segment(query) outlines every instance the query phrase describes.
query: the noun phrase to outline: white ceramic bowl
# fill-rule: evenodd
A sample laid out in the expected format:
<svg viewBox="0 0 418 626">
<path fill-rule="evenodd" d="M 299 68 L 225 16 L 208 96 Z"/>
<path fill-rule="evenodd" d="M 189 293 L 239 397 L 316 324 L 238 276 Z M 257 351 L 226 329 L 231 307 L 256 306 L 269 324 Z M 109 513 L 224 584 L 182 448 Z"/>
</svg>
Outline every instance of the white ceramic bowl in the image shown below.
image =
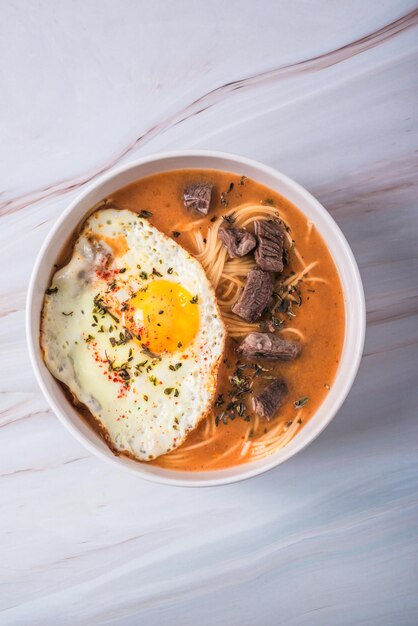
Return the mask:
<svg viewBox="0 0 418 626">
<path fill-rule="evenodd" d="M 37 380 L 50 406 L 69 431 L 92 453 L 114 465 L 126 469 L 140 477 L 157 482 L 181 486 L 210 486 L 226 484 L 252 477 L 268 470 L 284 462 L 313 441 L 334 417 L 348 394 L 358 369 L 363 349 L 365 332 L 365 308 L 363 288 L 357 265 L 349 245 L 339 228 L 324 207 L 306 190 L 286 176 L 267 166 L 243 157 L 223 153 L 200 151 L 184 151 L 160 154 L 138 160 L 115 169 L 100 178 L 84 190 L 70 205 L 59 218 L 46 239 L 39 253 L 32 274 L 27 297 L 26 320 L 27 337 L 30 356 Z M 40 314 L 45 291 L 49 284 L 53 267 L 60 250 L 70 234 L 85 218 L 93 205 L 117 189 L 145 176 L 164 171 L 182 168 L 210 168 L 234 172 L 251 178 L 277 191 L 291 201 L 314 223 L 326 242 L 338 268 L 344 291 L 346 322 L 344 345 L 340 365 L 333 385 L 325 400 L 311 419 L 286 447 L 259 461 L 227 469 L 202 472 L 179 472 L 136 462 L 127 458 L 114 456 L 104 442 L 88 427 L 64 394 L 61 387 L 48 371 L 43 361 L 39 344 Z"/>
</svg>

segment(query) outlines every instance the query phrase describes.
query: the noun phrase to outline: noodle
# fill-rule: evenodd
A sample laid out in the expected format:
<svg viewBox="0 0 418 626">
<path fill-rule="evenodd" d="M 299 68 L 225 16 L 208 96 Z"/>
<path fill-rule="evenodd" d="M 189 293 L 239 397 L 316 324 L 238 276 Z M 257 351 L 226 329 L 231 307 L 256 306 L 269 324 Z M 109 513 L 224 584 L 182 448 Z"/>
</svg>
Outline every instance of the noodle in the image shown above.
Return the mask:
<svg viewBox="0 0 418 626">
<path fill-rule="evenodd" d="M 307 241 L 308 241 L 311 235 L 314 225 L 312 221 L 308 220 L 307 221 L 307 233 L 305 239 Z"/>
<path fill-rule="evenodd" d="M 195 255 L 204 268 L 216 292 L 219 306 L 229 336 L 233 338 L 245 337 L 249 332 L 259 330 L 259 324 L 250 324 L 232 313 L 231 308 L 238 298 L 248 273 L 256 265 L 253 259 L 228 258 L 227 251 L 218 236 L 219 229 L 226 220 L 218 219 L 208 227 L 205 239 L 200 229 L 201 225 L 207 222 L 207 217 L 186 225 L 178 224 L 173 228 L 185 231 L 194 231 Z M 297 415 L 290 421 L 279 420 L 266 432 L 260 430 L 260 422 L 257 415 L 252 416 L 244 437 L 225 451 L 213 454 L 211 460 L 205 463 L 205 467 L 210 467 L 218 463 L 240 448 L 240 458 L 248 457 L 252 461 L 259 460 L 285 446 L 298 432 L 301 427 L 303 410 L 298 410 Z M 284 279 L 279 280 L 276 286 L 279 290 L 280 297 L 295 302 L 299 301 L 292 293 L 301 282 L 328 282 L 318 276 L 308 276 L 309 272 L 318 265 L 319 260 L 306 264 L 296 247 L 289 232 L 290 228 L 282 213 L 272 206 L 253 203 L 245 203 L 225 213 L 229 224 L 233 220 L 234 227 L 249 227 L 255 219 L 278 219 L 284 226 L 285 239 L 290 250 L 302 268 Z M 186 469 L 196 449 L 215 445 L 220 436 L 213 412 L 206 420 L 201 434 L 202 440 L 191 444 L 187 442 L 161 459 L 162 464 L 173 469 Z M 279 332 L 295 334 L 301 341 L 305 340 L 304 334 L 296 328 L 284 327 Z M 313 226 L 312 222 L 307 221 L 308 231 L 306 237 L 310 236 Z"/>
<path fill-rule="evenodd" d="M 286 280 L 283 282 L 283 286 L 287 286 L 289 287 L 294 286 L 302 280 L 306 274 L 318 264 L 318 261 L 314 261 L 307 266 L 301 271 L 291 276 Z"/>
<path fill-rule="evenodd" d="M 328 284 L 328 281 L 316 276 L 312 277 L 305 277 L 304 281 L 307 282 L 317 282 L 325 284 Z"/>
<path fill-rule="evenodd" d="M 241 441 L 238 442 L 238 443 L 228 449 L 223 453 L 213 458 L 213 460 L 208 463 L 207 464 L 208 467 L 217 463 L 221 460 L 228 456 L 233 452 L 243 445 Z"/>
<path fill-rule="evenodd" d="M 279 436 L 276 429 L 273 436 L 273 432 L 268 438 L 253 444 L 251 451 L 251 460 L 259 460 L 281 448 L 285 447 L 296 434 L 302 425 L 302 420 L 300 418 L 292 420 L 294 421 L 288 426 L 281 427 Z"/>
<path fill-rule="evenodd" d="M 288 332 L 292 333 L 296 335 L 300 338 L 302 342 L 305 340 L 305 337 L 303 333 L 299 330 L 295 328 L 290 327 L 286 327 L 282 329 L 281 330 L 282 333 L 287 332 Z"/>
</svg>

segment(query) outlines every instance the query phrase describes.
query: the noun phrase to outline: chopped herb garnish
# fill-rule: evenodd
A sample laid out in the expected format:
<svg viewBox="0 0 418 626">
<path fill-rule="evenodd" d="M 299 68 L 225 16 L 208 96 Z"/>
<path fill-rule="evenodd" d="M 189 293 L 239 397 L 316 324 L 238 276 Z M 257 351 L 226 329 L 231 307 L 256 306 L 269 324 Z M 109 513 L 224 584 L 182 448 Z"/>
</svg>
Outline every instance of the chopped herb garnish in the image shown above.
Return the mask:
<svg viewBox="0 0 418 626">
<path fill-rule="evenodd" d="M 238 387 L 243 385 L 246 381 L 247 380 L 243 377 L 238 376 L 237 374 L 230 378 L 233 385 Z"/>
<path fill-rule="evenodd" d="M 195 304 L 199 303 L 198 302 L 198 295 L 195 295 L 190 301 L 190 303 Z"/>
<path fill-rule="evenodd" d="M 237 397 L 250 392 L 252 383 L 251 379 L 242 375 L 242 366 L 238 366 L 233 375 L 230 377 L 230 381 L 234 389 L 228 393 L 231 396 Z"/>
<path fill-rule="evenodd" d="M 170 267 L 167 269 L 167 273 L 170 274 L 174 273 L 173 272 L 173 268 L 171 267 Z"/>
<path fill-rule="evenodd" d="M 171 394 L 174 390 L 174 388 L 165 388 L 164 391 L 165 395 L 171 395 Z"/>
<path fill-rule="evenodd" d="M 66 312 L 62 312 L 63 315 L 66 316 L 71 316 L 73 315 L 73 311 L 71 311 L 67 313 Z"/>
<path fill-rule="evenodd" d="M 274 206 L 275 204 L 274 200 L 271 198 L 268 198 L 264 199 L 263 203 L 266 204 Z"/>
<path fill-rule="evenodd" d="M 129 330 L 125 329 L 124 328 L 124 332 L 120 332 L 119 335 L 119 339 L 113 344 L 111 341 L 112 345 L 122 345 L 123 345 L 130 341 L 133 337 Z"/>
<path fill-rule="evenodd" d="M 177 345 L 178 348 L 181 348 L 183 344 L 182 343 L 180 340 Z"/>
<path fill-rule="evenodd" d="M 147 272 L 143 271 L 140 272 L 140 277 L 145 280 L 149 277 L 148 276 Z"/>
<path fill-rule="evenodd" d="M 120 272 L 121 274 L 126 272 L 126 268 L 122 268 L 119 270 L 119 274 Z"/>
<path fill-rule="evenodd" d="M 235 219 L 234 214 L 230 214 L 222 216 L 222 219 L 229 224 L 233 224 L 235 221 Z"/>
<path fill-rule="evenodd" d="M 286 313 L 289 311 L 289 307 L 291 307 L 291 304 L 289 300 L 281 299 L 281 301 L 277 309 L 279 312 Z"/>
<path fill-rule="evenodd" d="M 162 274 L 154 268 L 152 270 L 152 274 L 158 277 L 162 277 Z"/>
<path fill-rule="evenodd" d="M 236 411 L 241 418 L 244 415 L 245 411 L 245 404 L 242 402 L 238 402 L 237 406 L 236 407 Z"/>
<path fill-rule="evenodd" d="M 149 398 L 148 395 L 144 394 L 143 397 L 144 400 L 147 401 L 148 401 Z"/>
<path fill-rule="evenodd" d="M 152 217 L 153 213 L 149 211 L 145 210 L 141 210 L 139 214 L 139 217 L 142 218 L 147 218 L 145 219 Z"/>
<path fill-rule="evenodd" d="M 87 344 L 88 343 L 89 343 L 94 340 L 94 336 L 93 336 L 89 334 L 86 338 L 85 340 Z"/>
<path fill-rule="evenodd" d="M 224 207 L 228 206 L 228 200 L 227 200 L 225 192 L 224 192 L 220 194 L 220 201 L 222 206 Z"/>
<path fill-rule="evenodd" d="M 158 384 L 157 378 L 154 376 L 150 376 L 149 379 L 151 383 L 155 386 Z"/>
<path fill-rule="evenodd" d="M 264 371 L 268 371 L 267 370 L 258 364 L 254 364 L 254 377 L 261 375 Z"/>
<path fill-rule="evenodd" d="M 284 321 L 277 317 L 272 317 L 272 322 L 273 326 L 275 329 L 279 329 L 283 327 Z"/>
<path fill-rule="evenodd" d="M 141 345 L 143 352 L 152 358 L 158 358 L 158 355 L 154 354 L 146 345 L 142 343 Z"/>
<path fill-rule="evenodd" d="M 118 323 L 119 322 L 118 318 L 113 315 L 104 304 L 102 299 L 100 295 L 96 295 L 94 299 L 94 302 L 95 308 L 92 312 L 97 312 L 103 315 L 108 314 L 114 321 Z"/>
<path fill-rule="evenodd" d="M 115 370 L 119 375 L 125 382 L 129 380 L 130 380 L 130 375 L 128 371 L 124 368 L 123 369 Z"/>
<path fill-rule="evenodd" d="M 308 396 L 304 396 L 295 401 L 294 404 L 295 408 L 299 409 L 306 405 L 309 399 Z"/>
<path fill-rule="evenodd" d="M 224 404 L 225 402 L 224 398 L 223 397 L 223 393 L 219 394 L 215 402 L 215 407 L 218 407 Z"/>
<path fill-rule="evenodd" d="M 173 371 L 177 371 L 182 365 L 182 363 L 177 363 L 174 365 L 170 364 L 169 367 L 170 370 Z"/>
</svg>

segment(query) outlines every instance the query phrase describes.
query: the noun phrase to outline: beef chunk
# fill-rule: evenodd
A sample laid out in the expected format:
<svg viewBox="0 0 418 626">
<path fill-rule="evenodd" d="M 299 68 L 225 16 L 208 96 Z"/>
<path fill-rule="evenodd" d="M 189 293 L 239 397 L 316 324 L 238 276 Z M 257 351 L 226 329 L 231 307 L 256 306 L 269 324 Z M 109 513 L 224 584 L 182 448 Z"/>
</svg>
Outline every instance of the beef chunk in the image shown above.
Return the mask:
<svg viewBox="0 0 418 626">
<path fill-rule="evenodd" d="M 241 343 L 237 350 L 246 358 L 262 358 L 272 360 L 293 360 L 301 353 L 301 343 L 292 341 L 285 340 L 274 334 L 257 332 L 251 332 Z"/>
<path fill-rule="evenodd" d="M 213 185 L 205 183 L 189 184 L 184 190 L 184 206 L 187 208 L 191 208 L 204 215 L 208 214 L 210 208 Z"/>
<path fill-rule="evenodd" d="M 272 274 L 264 271 L 258 268 L 254 268 L 248 274 L 245 286 L 238 300 L 232 308 L 233 312 L 244 319 L 249 322 L 254 322 L 259 318 L 266 307 L 269 303 L 273 292 L 273 286 L 274 284 Z"/>
<path fill-rule="evenodd" d="M 269 421 L 276 415 L 279 408 L 281 407 L 285 400 L 288 392 L 287 386 L 285 382 L 282 378 L 278 378 L 273 381 L 258 394 L 253 398 L 254 408 L 257 415 L 262 419 Z"/>
<path fill-rule="evenodd" d="M 284 233 L 277 221 L 269 220 L 254 220 L 254 227 L 257 243 L 257 248 L 255 254 L 255 259 L 258 265 L 263 269 L 267 271 L 282 272 L 283 266 Z"/>
<path fill-rule="evenodd" d="M 218 236 L 227 248 L 230 258 L 236 258 L 244 256 L 250 252 L 256 245 L 256 241 L 254 236 L 244 228 L 229 228 L 221 227 L 218 232 Z"/>
</svg>

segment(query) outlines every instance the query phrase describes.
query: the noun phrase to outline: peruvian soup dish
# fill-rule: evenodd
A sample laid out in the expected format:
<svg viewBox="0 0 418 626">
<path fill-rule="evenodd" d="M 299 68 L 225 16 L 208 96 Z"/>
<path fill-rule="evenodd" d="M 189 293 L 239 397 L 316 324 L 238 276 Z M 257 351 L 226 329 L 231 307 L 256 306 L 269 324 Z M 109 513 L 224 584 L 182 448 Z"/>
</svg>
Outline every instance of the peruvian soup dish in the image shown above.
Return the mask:
<svg viewBox="0 0 418 626">
<path fill-rule="evenodd" d="M 41 346 L 45 362 L 81 415 L 106 442 L 113 453 L 174 470 L 193 471 L 220 469 L 265 458 L 291 441 L 315 413 L 333 384 L 343 347 L 345 318 L 342 286 L 331 253 L 313 224 L 282 195 L 250 179 L 224 171 L 191 169 L 168 171 L 143 178 L 102 199 L 64 248 L 45 296 L 41 320 Z"/>
</svg>

